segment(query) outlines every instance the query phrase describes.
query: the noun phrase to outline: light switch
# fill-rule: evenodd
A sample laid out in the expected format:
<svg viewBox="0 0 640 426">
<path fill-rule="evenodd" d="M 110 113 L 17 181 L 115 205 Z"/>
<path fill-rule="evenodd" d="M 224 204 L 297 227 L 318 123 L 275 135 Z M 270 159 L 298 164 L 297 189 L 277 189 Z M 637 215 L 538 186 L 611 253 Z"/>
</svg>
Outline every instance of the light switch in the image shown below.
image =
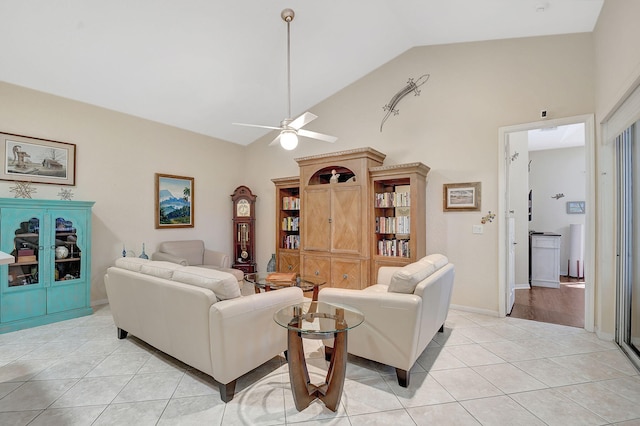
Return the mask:
<svg viewBox="0 0 640 426">
<path fill-rule="evenodd" d="M 472 228 L 472 233 L 475 234 L 483 234 L 483 225 L 473 225 Z"/>
</svg>

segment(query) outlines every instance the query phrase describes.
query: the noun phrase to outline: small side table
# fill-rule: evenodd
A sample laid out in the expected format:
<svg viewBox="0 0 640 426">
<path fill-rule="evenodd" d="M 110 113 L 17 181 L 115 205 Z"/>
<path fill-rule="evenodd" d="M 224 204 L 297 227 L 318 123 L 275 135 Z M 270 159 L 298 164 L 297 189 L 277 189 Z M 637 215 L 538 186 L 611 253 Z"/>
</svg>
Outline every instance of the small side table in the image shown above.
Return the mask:
<svg viewBox="0 0 640 426">
<path fill-rule="evenodd" d="M 289 285 L 284 284 L 280 282 L 276 283 L 267 280 L 268 273 L 248 273 L 244 275 L 244 280 L 249 283 L 254 285 L 256 293 L 259 293 L 261 289 L 265 291 L 275 290 L 292 286 L 299 286 L 305 293 L 312 291 L 312 300 L 317 301 L 319 290 L 320 287 L 326 284 L 326 280 L 320 277 L 297 276 L 296 281 L 292 281 Z"/>
<path fill-rule="evenodd" d="M 364 314 L 350 306 L 312 301 L 286 307 L 279 310 L 274 314 L 274 320 L 280 325 L 288 329 L 288 355 L 289 375 L 295 404 L 298 411 L 305 409 L 316 398 L 321 399 L 330 410 L 336 411 L 342 395 L 347 363 L 347 331 L 361 324 L 364 320 Z M 302 338 L 325 339 L 334 337 L 334 347 L 325 381 L 319 385 L 311 385 L 305 358 Z"/>
</svg>

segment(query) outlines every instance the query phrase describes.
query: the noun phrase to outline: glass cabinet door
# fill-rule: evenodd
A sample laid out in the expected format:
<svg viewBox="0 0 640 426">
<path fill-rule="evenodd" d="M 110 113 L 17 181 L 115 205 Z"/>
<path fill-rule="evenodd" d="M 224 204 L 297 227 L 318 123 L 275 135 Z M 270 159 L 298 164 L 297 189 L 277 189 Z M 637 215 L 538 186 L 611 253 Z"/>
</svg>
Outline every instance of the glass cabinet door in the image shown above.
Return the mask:
<svg viewBox="0 0 640 426">
<path fill-rule="evenodd" d="M 78 240 L 78 233 L 74 222 L 66 216 L 63 217 L 57 216 L 54 223 L 55 229 L 54 245 L 52 246 L 54 258 L 55 267 L 53 271 L 53 281 L 57 282 L 62 281 L 77 279 L 81 277 L 81 252 Z"/>
<path fill-rule="evenodd" d="M 7 249 L 7 244 L 9 247 L 9 251 L 15 258 L 15 263 L 8 265 L 8 274 L 7 279 L 8 287 L 27 286 L 34 286 L 40 284 L 41 280 L 40 274 L 41 270 L 40 260 L 42 253 L 43 243 L 41 240 L 40 228 L 41 222 L 40 218 L 27 216 L 14 220 L 9 221 L 14 225 L 9 228 L 2 227 L 11 231 L 6 233 L 10 239 L 7 242 L 3 235 L 3 249 Z"/>
</svg>

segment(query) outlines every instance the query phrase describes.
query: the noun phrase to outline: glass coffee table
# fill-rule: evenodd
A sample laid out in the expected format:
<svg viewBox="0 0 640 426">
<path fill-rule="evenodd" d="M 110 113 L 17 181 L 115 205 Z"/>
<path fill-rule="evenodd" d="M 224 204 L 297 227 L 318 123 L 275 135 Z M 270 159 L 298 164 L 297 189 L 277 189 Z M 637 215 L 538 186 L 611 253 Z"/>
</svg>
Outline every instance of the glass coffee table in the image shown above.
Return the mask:
<svg viewBox="0 0 640 426">
<path fill-rule="evenodd" d="M 261 290 L 268 291 L 275 290 L 292 286 L 298 286 L 305 292 L 313 292 L 312 300 L 317 302 L 319 287 L 327 283 L 325 279 L 317 276 L 297 276 L 294 281 L 289 282 L 275 281 L 269 281 L 267 278 L 270 273 L 248 273 L 244 275 L 244 280 L 249 283 L 254 285 L 255 291 L 257 294 Z"/>
<path fill-rule="evenodd" d="M 348 330 L 358 326 L 364 321 L 364 314 L 356 309 L 345 305 L 313 301 L 284 307 L 277 311 L 274 315 L 275 322 L 288 330 L 288 354 L 289 375 L 295 404 L 298 411 L 305 409 L 311 402 L 317 398 L 323 401 L 328 408 L 335 412 L 339 404 L 344 384 L 347 361 L 347 334 Z M 318 385 L 311 384 L 306 364 L 302 338 L 323 339 L 334 338 L 334 346 L 325 382 Z"/>
</svg>

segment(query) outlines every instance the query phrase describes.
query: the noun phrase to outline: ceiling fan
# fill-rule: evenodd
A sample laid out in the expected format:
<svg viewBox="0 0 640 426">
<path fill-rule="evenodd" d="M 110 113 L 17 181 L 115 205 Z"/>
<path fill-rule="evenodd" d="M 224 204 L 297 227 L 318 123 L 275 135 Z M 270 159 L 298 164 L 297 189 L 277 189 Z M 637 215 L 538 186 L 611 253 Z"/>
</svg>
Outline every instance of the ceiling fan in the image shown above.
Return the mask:
<svg viewBox="0 0 640 426">
<path fill-rule="evenodd" d="M 235 125 L 264 128 L 269 129 L 280 130 L 279 134 L 269 145 L 271 146 L 280 143 L 283 148 L 288 150 L 292 150 L 296 148 L 298 144 L 298 136 L 306 137 L 320 140 L 332 143 L 336 141 L 337 137 L 302 129 L 305 125 L 317 118 L 317 116 L 309 112 L 305 112 L 294 119 L 291 118 L 291 82 L 290 59 L 290 23 L 294 18 L 295 14 L 292 9 L 286 8 L 281 13 L 281 17 L 287 24 L 287 75 L 288 97 L 288 118 L 282 120 L 279 127 L 253 124 L 239 123 L 232 123 Z"/>
</svg>

